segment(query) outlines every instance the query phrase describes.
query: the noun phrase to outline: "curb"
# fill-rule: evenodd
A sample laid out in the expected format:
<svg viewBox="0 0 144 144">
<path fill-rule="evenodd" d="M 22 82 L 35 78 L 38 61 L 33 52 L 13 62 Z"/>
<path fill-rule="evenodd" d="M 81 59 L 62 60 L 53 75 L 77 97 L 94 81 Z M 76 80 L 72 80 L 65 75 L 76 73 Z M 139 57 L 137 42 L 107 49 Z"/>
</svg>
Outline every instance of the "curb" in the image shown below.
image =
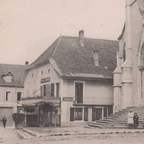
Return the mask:
<svg viewBox="0 0 144 144">
<path fill-rule="evenodd" d="M 24 139 L 29 139 L 33 137 L 27 133 L 26 133 L 21 130 L 16 130 L 16 132 L 19 138 Z"/>
<path fill-rule="evenodd" d="M 22 128 L 23 131 L 31 135 L 31 136 L 40 137 L 40 134 L 34 131 L 30 130 L 26 128 Z"/>
<path fill-rule="evenodd" d="M 62 133 L 48 134 L 38 134 L 39 137 L 48 136 L 60 136 L 75 135 L 99 135 L 110 134 L 108 135 L 113 134 L 123 134 L 138 133 L 144 133 L 144 130 L 124 130 L 122 131 L 110 131 L 96 132 L 82 133 Z"/>
</svg>

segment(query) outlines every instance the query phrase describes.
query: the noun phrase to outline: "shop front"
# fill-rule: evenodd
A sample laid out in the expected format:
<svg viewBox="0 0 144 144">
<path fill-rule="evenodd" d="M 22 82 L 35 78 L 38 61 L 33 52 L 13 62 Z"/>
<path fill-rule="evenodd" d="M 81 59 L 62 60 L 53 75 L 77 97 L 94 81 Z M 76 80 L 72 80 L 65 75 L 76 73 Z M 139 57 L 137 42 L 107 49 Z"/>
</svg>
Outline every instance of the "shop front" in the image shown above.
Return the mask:
<svg viewBox="0 0 144 144">
<path fill-rule="evenodd" d="M 33 103 L 30 103 L 30 100 L 28 105 L 27 103 L 26 105 L 26 101 L 23 101 L 23 105 L 26 118 L 25 119 L 25 126 L 30 127 L 47 127 L 56 126 L 60 126 L 61 123 L 60 118 L 60 101 L 55 99 L 51 100 L 39 99 L 40 100 L 35 100 L 31 101 Z"/>
</svg>

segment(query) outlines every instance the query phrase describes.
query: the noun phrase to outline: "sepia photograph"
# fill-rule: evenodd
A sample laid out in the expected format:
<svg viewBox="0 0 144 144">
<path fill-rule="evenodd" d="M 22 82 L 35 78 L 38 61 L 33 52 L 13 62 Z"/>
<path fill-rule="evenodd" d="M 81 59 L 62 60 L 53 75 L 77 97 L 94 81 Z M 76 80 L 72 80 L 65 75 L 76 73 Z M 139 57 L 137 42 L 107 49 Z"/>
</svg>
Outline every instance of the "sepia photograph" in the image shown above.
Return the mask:
<svg viewBox="0 0 144 144">
<path fill-rule="evenodd" d="M 144 144 L 144 0 L 0 0 L 0 144 Z"/>
</svg>

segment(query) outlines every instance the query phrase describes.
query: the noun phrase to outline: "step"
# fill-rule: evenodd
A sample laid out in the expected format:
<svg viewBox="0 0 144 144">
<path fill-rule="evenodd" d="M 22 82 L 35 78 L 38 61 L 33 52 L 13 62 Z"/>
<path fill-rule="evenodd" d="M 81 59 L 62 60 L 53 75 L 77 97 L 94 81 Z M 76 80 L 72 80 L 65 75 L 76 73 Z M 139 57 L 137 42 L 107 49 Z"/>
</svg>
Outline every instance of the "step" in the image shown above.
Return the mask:
<svg viewBox="0 0 144 144">
<path fill-rule="evenodd" d="M 16 130 L 16 132 L 20 138 L 24 139 L 28 139 L 32 138 L 32 136 L 25 132 L 21 130 Z"/>
</svg>

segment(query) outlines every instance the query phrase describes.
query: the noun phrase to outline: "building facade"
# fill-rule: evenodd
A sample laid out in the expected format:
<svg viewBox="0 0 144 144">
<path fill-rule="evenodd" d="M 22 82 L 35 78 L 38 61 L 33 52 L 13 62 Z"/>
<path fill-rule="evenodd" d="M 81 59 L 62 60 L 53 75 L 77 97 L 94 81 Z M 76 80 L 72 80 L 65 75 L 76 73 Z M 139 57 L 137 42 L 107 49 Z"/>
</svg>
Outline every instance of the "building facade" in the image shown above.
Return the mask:
<svg viewBox="0 0 144 144">
<path fill-rule="evenodd" d="M 119 49 L 117 53 L 117 66 L 114 72 L 114 111 L 116 112 L 122 109 L 133 106 L 143 106 L 144 104 L 144 74 L 143 69 L 144 71 L 144 1 L 142 0 L 126 0 L 126 18 L 124 27 L 122 33 L 119 38 Z"/>
<path fill-rule="evenodd" d="M 14 124 L 12 116 L 13 113 L 17 112 L 17 107 L 18 107 L 20 103 L 19 103 L 20 101 L 23 96 L 24 92 L 24 80 L 25 72 L 24 72 L 26 67 L 23 65 L 16 65 L 0 64 L 0 119 L 1 121 L 3 117 L 6 117 L 7 119 L 7 126 L 10 127 L 14 126 Z M 2 126 L 2 120 L 0 123 L 0 126 Z"/>
<path fill-rule="evenodd" d="M 46 126 L 53 125 L 64 125 L 72 121 L 94 121 L 99 119 L 103 119 L 112 113 L 113 106 L 112 73 L 116 65 L 116 51 L 118 47 L 117 41 L 84 38 L 84 31 L 80 31 L 78 37 L 62 36 L 57 39 L 40 57 L 29 66 L 24 84 L 24 98 L 22 103 L 25 108 L 27 112 L 28 118 L 27 122 L 33 124 L 28 120 L 33 116 L 38 125 L 42 125 Z"/>
</svg>

